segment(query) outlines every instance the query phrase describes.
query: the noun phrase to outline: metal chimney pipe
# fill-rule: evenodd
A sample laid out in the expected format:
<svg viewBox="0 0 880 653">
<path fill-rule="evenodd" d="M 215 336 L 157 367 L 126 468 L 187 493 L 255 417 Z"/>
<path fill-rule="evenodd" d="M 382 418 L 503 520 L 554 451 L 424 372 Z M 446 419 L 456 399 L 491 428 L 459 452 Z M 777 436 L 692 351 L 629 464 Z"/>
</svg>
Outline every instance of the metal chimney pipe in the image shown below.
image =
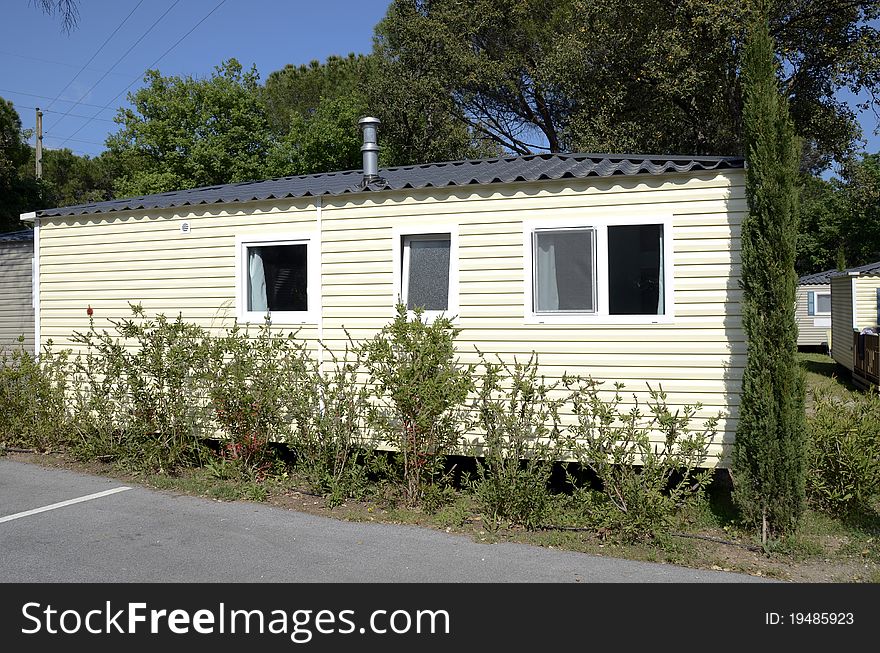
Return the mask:
<svg viewBox="0 0 880 653">
<path fill-rule="evenodd" d="M 379 147 L 377 143 L 377 130 L 381 122 L 377 117 L 361 117 L 358 123 L 363 132 L 363 144 L 361 148 L 363 165 L 363 184 L 368 184 L 379 179 L 378 172 L 378 159 Z"/>
</svg>

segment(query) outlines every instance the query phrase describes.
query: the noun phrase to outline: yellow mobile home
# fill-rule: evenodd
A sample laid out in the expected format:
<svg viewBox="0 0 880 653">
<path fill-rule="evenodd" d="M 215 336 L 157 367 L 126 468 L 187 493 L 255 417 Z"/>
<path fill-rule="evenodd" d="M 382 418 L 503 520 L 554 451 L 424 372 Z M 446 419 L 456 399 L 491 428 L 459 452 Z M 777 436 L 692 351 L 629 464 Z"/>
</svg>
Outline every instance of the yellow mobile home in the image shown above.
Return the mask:
<svg viewBox="0 0 880 653">
<path fill-rule="evenodd" d="M 454 316 L 462 332 L 458 343 L 462 361 L 476 362 L 475 349 L 510 360 L 537 352 L 544 375 L 578 374 L 625 384 L 625 393 L 647 397 L 648 384 L 664 388 L 672 405 L 703 403 L 701 417 L 723 414 L 713 454 L 719 455 L 735 434 L 746 348 L 741 322 L 740 227 L 746 208 L 742 158 L 568 154 L 546 154 L 379 169 L 340 172 L 225 185 L 41 211 L 23 218 L 34 220 L 37 235 L 38 339 L 65 345 L 73 331 L 87 328 L 86 306 L 92 306 L 97 326 L 127 314 L 127 302 L 140 302 L 149 314 L 164 312 L 214 329 L 240 322 L 262 322 L 267 310 L 278 328 L 298 328 L 301 337 L 341 349 L 349 332 L 355 339 L 370 337 L 392 319 L 397 300 Z"/>
<path fill-rule="evenodd" d="M 831 279 L 832 299 L 832 344 L 831 353 L 836 362 L 854 374 L 854 380 L 859 381 L 856 368 L 863 373 L 866 360 L 865 346 L 868 346 L 868 359 L 877 349 L 876 336 L 867 339 L 858 337 L 865 329 L 877 333 L 880 322 L 880 262 L 852 268 L 832 275 Z M 877 384 L 878 379 L 875 371 L 870 381 Z M 876 368 L 876 361 L 868 360 L 869 367 Z"/>
</svg>

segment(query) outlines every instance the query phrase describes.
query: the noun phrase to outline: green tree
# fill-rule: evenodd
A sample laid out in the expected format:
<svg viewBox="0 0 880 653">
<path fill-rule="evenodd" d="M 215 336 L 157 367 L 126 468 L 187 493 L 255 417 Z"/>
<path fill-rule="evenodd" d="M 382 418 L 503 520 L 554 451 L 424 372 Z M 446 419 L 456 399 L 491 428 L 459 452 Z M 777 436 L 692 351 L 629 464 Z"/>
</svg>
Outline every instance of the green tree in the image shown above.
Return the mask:
<svg viewBox="0 0 880 653">
<path fill-rule="evenodd" d="M 302 175 L 333 171 L 359 169 L 362 164 L 360 148 L 363 142 L 356 122 L 367 113 L 367 108 L 359 96 L 352 95 L 329 99 L 323 99 L 307 117 L 293 112 L 287 134 L 278 140 L 269 155 L 267 170 L 270 176 Z"/>
<path fill-rule="evenodd" d="M 863 156 L 860 160 L 852 160 L 843 167 L 843 177 L 844 185 L 842 190 L 846 214 L 843 228 L 845 235 L 845 268 L 880 261 L 880 153 Z"/>
<path fill-rule="evenodd" d="M 241 64 L 233 58 L 219 65 L 209 78 L 164 77 L 157 71 L 148 71 L 144 79 L 148 85 L 128 96 L 133 108 L 120 109 L 116 119 L 122 126 L 121 130 L 106 140 L 111 152 L 120 159 L 123 172 L 115 185 L 119 196 L 148 194 L 201 186 L 258 179 L 265 176 L 264 160 L 271 143 L 269 126 L 264 103 L 261 99 L 256 69 L 243 71 Z"/>
<path fill-rule="evenodd" d="M 26 135 L 22 128 L 20 117 L 11 102 L 0 98 L 0 232 L 21 229 L 20 214 L 34 210 L 40 199 L 40 187 L 32 177 L 21 174 L 22 166 L 27 162 L 30 149 L 26 140 Z"/>
<path fill-rule="evenodd" d="M 376 31 L 376 52 L 407 69 L 410 78 L 433 80 L 454 102 L 455 114 L 464 118 L 469 128 L 515 153 L 548 150 L 672 152 L 699 154 L 738 154 L 742 152 L 742 52 L 745 35 L 760 0 L 642 0 L 562 0 L 550 3 L 534 0 L 395 0 Z M 812 169 L 826 168 L 831 159 L 844 160 L 860 131 L 854 112 L 835 96 L 839 89 L 876 92 L 880 81 L 880 38 L 874 21 L 880 14 L 880 0 L 865 0 L 841 3 L 796 0 L 772 3 L 770 22 L 781 66 L 776 71 L 789 102 L 798 133 L 804 137 L 803 163 Z"/>
<path fill-rule="evenodd" d="M 107 151 L 96 157 L 78 155 L 68 149 L 44 149 L 41 186 L 42 191 L 39 208 L 60 207 L 108 200 L 112 198 L 115 177 L 119 174 L 118 161 Z M 33 177 L 35 152 L 33 148 L 29 148 L 29 157 L 21 172 L 23 176 Z"/>
<path fill-rule="evenodd" d="M 796 269 L 799 274 L 807 274 L 836 268 L 843 269 L 846 265 L 846 241 L 845 224 L 847 215 L 842 183 L 837 179 L 827 180 L 805 173 L 802 177 L 802 186 L 799 205 L 799 233 L 797 247 Z"/>
<path fill-rule="evenodd" d="M 376 116 L 382 121 L 380 162 L 383 167 L 489 156 L 497 153 L 497 148 L 487 148 L 471 132 L 448 95 L 435 79 L 412 76 L 409 70 L 390 56 L 350 54 L 346 57 L 331 56 L 323 63 L 314 60 L 307 66 L 289 66 L 269 74 L 263 93 L 274 135 L 281 141 L 272 158 L 273 174 L 300 174 L 360 168 L 360 133 L 356 126 L 357 118 L 364 115 Z M 360 113 L 352 120 L 352 111 Z"/>
<path fill-rule="evenodd" d="M 841 168 L 840 176 L 826 181 L 817 177 L 804 175 L 800 207 L 800 232 L 798 242 L 797 271 L 803 274 L 834 268 L 841 269 L 880 261 L 880 153 L 849 158 Z"/>
<path fill-rule="evenodd" d="M 307 121 L 325 100 L 363 98 L 364 79 L 373 76 L 374 60 L 369 56 L 350 53 L 347 57 L 329 56 L 324 63 L 314 60 L 307 65 L 296 66 L 289 64 L 282 69 L 269 74 L 262 90 L 272 129 L 280 136 L 286 136 L 295 120 Z"/>
<path fill-rule="evenodd" d="M 796 527 L 805 505 L 805 426 L 803 381 L 796 356 L 797 330 L 795 319 L 796 276 L 794 266 L 797 235 L 797 191 L 800 144 L 795 134 L 786 100 L 779 92 L 772 38 L 766 19 L 757 21 L 748 39 L 744 56 L 744 126 L 747 148 L 747 196 L 749 211 L 742 225 L 742 253 L 743 323 L 748 342 L 739 420 L 733 454 L 735 489 L 734 496 L 745 520 L 761 527 L 762 541 L 789 533 Z"/>
</svg>

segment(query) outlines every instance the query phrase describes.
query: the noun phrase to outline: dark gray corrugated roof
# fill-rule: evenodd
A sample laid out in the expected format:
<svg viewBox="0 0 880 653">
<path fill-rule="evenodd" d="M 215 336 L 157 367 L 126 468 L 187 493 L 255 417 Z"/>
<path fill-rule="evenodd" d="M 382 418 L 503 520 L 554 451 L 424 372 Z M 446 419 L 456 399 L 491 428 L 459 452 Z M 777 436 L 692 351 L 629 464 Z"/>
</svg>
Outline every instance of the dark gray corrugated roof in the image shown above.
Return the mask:
<svg viewBox="0 0 880 653">
<path fill-rule="evenodd" d="M 0 242 L 18 242 L 33 241 L 34 237 L 34 231 L 31 229 L 20 230 L 20 231 L 0 233 Z"/>
<path fill-rule="evenodd" d="M 837 269 L 833 269 L 822 272 L 814 273 L 802 276 L 798 280 L 798 285 L 825 285 L 830 284 L 830 276 L 838 271 Z"/>
<path fill-rule="evenodd" d="M 365 188 L 362 184 L 362 172 L 357 170 L 236 183 L 38 211 L 37 216 L 43 217 L 100 213 L 129 210 L 160 209 L 172 207 L 245 202 L 327 195 L 334 196 L 357 192 L 452 187 L 474 185 L 624 175 L 683 173 L 693 171 L 744 168 L 744 159 L 740 157 L 701 157 L 586 154 L 546 154 L 465 161 L 449 162 L 379 169 L 381 180 Z"/>
<path fill-rule="evenodd" d="M 843 275 L 851 273 L 868 274 L 880 274 L 880 261 L 859 266 L 853 267 L 842 270 L 834 269 L 803 276 L 798 279 L 798 285 L 815 285 L 830 284 L 833 276 Z"/>
<path fill-rule="evenodd" d="M 880 274 L 880 262 L 873 262 L 865 265 L 853 267 L 840 272 L 835 271 L 832 275 L 855 273 L 864 274 Z"/>
</svg>

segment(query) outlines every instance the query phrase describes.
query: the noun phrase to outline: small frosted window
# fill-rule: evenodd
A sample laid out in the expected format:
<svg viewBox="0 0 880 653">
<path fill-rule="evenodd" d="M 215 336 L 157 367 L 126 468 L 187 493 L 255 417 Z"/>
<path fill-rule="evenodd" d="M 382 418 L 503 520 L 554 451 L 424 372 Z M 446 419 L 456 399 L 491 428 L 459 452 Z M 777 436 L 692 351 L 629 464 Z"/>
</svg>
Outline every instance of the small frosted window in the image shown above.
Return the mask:
<svg viewBox="0 0 880 653">
<path fill-rule="evenodd" d="M 816 313 L 823 313 L 830 314 L 831 310 L 831 294 L 816 294 Z"/>
<path fill-rule="evenodd" d="M 589 229 L 536 231 L 534 237 L 534 311 L 539 312 L 595 312 L 595 272 L 594 231 Z"/>
<path fill-rule="evenodd" d="M 307 244 L 301 244 L 251 247 L 248 248 L 248 284 L 247 311 L 262 313 L 282 311 L 308 311 L 307 284 Z"/>
<path fill-rule="evenodd" d="M 409 310 L 419 307 L 432 311 L 448 311 L 449 297 L 450 237 L 446 235 L 430 236 L 408 236 L 404 238 L 404 259 L 403 282 L 404 302 Z"/>
</svg>

